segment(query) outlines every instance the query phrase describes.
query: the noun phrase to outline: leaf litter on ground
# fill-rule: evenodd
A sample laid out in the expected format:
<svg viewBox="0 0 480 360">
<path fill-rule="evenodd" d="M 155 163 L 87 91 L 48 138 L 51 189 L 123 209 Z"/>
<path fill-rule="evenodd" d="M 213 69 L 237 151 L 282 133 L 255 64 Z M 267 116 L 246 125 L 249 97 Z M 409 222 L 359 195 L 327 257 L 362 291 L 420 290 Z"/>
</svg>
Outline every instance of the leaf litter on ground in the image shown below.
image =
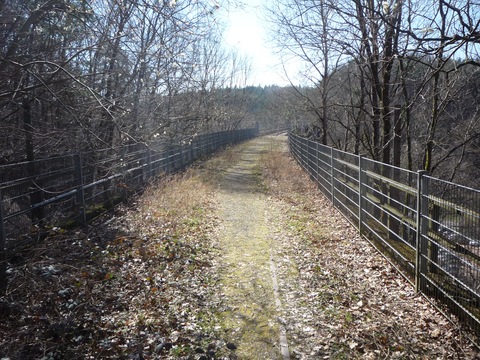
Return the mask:
<svg viewBox="0 0 480 360">
<path fill-rule="evenodd" d="M 0 298 L 0 359 L 184 359 L 235 358 L 236 345 L 227 340 L 215 316 L 224 305 L 217 284 L 218 271 L 215 267 L 221 254 L 216 242 L 215 189 L 223 170 L 236 161 L 235 149 L 227 149 L 222 156 L 200 163 L 186 173 L 158 180 L 129 204 L 83 228 L 69 231 L 53 228 L 43 242 L 22 251 L 11 258 L 8 268 L 9 284 L 6 296 Z M 351 226 L 322 196 L 286 152 L 284 139 L 276 137 L 271 140 L 282 144 L 264 156 L 260 165 L 271 211 L 268 215 L 275 226 L 275 254 L 282 308 L 278 321 L 285 326 L 293 359 L 478 359 L 477 348 L 467 339 L 471 334 L 456 323 L 449 322 L 422 297 L 415 294 L 412 288 Z"/>
<path fill-rule="evenodd" d="M 271 207 L 281 210 L 271 214 L 271 222 L 277 224 L 276 242 L 278 269 L 283 309 L 282 320 L 286 326 L 291 349 L 295 358 L 304 359 L 473 359 L 480 357 L 477 347 L 468 339 L 475 339 L 475 335 L 462 327 L 458 322 L 450 322 L 423 297 L 415 293 L 413 288 L 365 239 L 361 238 L 353 227 L 327 200 L 287 153 L 285 141 L 264 157 L 263 173 L 269 188 Z"/>
<path fill-rule="evenodd" d="M 51 231 L 43 242 L 16 255 L 16 261 L 9 264 L 9 285 L 6 296 L 1 299 L 0 332 L 0 358 L 19 359 L 133 359 L 177 358 L 196 353 L 198 358 L 220 352 L 225 345 L 216 337 L 209 302 L 215 298 L 215 275 L 210 269 L 210 259 L 216 255 L 209 236 L 216 222 L 212 209 L 214 205 L 213 187 L 201 180 L 192 169 L 185 173 L 158 180 L 131 204 L 119 208 L 112 214 L 107 214 L 85 228 L 72 231 Z"/>
</svg>

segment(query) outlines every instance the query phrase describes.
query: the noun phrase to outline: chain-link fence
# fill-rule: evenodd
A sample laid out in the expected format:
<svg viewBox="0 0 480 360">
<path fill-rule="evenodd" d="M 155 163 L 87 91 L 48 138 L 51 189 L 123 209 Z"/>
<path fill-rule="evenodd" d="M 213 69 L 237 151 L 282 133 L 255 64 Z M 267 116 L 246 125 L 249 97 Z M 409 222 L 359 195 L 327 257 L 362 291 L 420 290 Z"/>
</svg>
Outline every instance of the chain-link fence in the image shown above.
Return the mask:
<svg viewBox="0 0 480 360">
<path fill-rule="evenodd" d="M 305 138 L 289 133 L 289 144 L 292 155 L 317 183 L 319 188 L 376 248 L 380 250 L 403 275 L 420 291 L 438 300 L 439 305 L 447 307 L 457 316 L 480 332 L 480 191 L 431 177 L 422 171 L 414 172 L 388 165 L 360 156 L 334 149 Z"/>
</svg>

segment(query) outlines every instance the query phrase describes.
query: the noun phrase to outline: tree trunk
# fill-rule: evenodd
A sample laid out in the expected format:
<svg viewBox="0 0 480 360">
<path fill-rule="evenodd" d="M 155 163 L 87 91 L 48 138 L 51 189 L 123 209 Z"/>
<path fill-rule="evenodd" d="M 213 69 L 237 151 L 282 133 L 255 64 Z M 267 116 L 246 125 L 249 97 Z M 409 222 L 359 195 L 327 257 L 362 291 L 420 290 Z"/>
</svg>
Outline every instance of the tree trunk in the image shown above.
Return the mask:
<svg viewBox="0 0 480 360">
<path fill-rule="evenodd" d="M 35 158 L 33 140 L 34 129 L 32 125 L 32 117 L 31 106 L 29 100 L 25 100 L 22 108 L 23 110 L 23 122 L 25 134 L 25 142 L 26 156 L 28 176 L 31 182 L 30 203 L 32 207 L 31 216 L 33 222 L 41 222 L 44 218 L 44 211 L 43 207 L 35 207 L 33 206 L 43 201 L 43 193 L 39 187 L 40 185 L 36 179 L 37 173 L 37 167 L 35 164 Z"/>
</svg>

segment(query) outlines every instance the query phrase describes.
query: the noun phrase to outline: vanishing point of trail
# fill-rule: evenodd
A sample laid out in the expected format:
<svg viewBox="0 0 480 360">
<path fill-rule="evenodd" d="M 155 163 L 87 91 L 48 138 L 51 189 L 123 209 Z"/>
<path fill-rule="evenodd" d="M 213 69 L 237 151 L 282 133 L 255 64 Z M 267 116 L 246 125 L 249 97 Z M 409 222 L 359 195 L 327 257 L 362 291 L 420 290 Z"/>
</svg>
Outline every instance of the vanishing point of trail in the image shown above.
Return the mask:
<svg viewBox="0 0 480 360">
<path fill-rule="evenodd" d="M 219 201 L 219 215 L 222 225 L 219 235 L 219 244 L 222 250 L 222 272 L 221 276 L 222 290 L 226 305 L 220 317 L 228 336 L 237 347 L 236 354 L 239 359 L 290 359 L 286 333 L 283 327 L 278 320 L 282 304 L 279 299 L 275 260 L 272 250 L 275 246 L 273 230 L 267 220 L 267 212 L 276 211 L 267 205 L 267 197 L 262 191 L 262 185 L 259 173 L 259 160 L 263 153 L 271 147 L 275 137 L 266 136 L 249 142 L 239 147 L 240 161 L 227 170 L 221 185 L 218 197 Z"/>
</svg>

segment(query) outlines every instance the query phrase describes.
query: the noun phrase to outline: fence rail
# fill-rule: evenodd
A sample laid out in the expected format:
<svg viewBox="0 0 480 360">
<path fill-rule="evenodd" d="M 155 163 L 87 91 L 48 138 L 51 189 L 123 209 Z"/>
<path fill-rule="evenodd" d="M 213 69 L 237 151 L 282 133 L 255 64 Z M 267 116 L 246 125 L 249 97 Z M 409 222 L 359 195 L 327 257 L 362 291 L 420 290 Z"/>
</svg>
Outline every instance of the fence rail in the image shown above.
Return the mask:
<svg viewBox="0 0 480 360">
<path fill-rule="evenodd" d="M 357 228 L 370 242 L 386 256 L 418 291 L 436 300 L 439 306 L 447 307 L 455 315 L 471 326 L 480 335 L 480 191 L 432 177 L 422 171 L 414 172 L 377 162 L 362 156 L 341 151 L 289 132 L 289 145 L 291 154 L 317 184 L 320 190 Z"/>
<path fill-rule="evenodd" d="M 258 129 L 244 129 L 206 134 L 193 137 L 179 144 L 167 146 L 161 150 L 155 151 L 142 144 L 136 144 L 114 149 L 107 149 L 89 153 L 60 156 L 28 162 L 0 166 L 0 289 L 6 285 L 5 271 L 6 267 L 5 253 L 23 245 L 25 241 L 30 242 L 33 236 L 41 236 L 42 230 L 49 226 L 60 226 L 75 222 L 83 223 L 119 202 L 132 193 L 142 189 L 151 178 L 160 173 L 172 173 L 184 168 L 195 160 L 227 145 L 244 141 L 257 135 Z"/>
</svg>

